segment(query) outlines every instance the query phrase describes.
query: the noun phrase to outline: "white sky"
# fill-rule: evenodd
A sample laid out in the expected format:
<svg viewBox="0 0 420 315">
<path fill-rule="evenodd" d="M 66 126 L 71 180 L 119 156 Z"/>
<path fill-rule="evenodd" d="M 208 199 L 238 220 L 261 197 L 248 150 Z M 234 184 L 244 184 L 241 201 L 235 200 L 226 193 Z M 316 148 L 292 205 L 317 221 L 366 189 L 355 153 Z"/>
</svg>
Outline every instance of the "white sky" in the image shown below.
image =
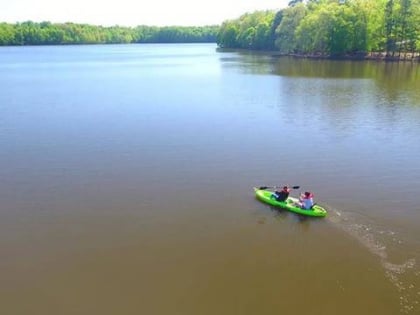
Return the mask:
<svg viewBox="0 0 420 315">
<path fill-rule="evenodd" d="M 286 7 L 289 0 L 209 0 L 205 1 L 181 0 L 121 0 L 117 1 L 103 0 L 0 0 L 0 22 L 14 23 L 30 20 L 37 22 L 45 21 L 56 22 L 70 22 L 109 26 L 114 25 L 128 26 L 145 25 L 168 26 L 177 25 L 194 26 L 219 24 L 225 20 L 237 18 L 244 13 L 250 13 L 256 10 L 278 9 Z"/>
</svg>

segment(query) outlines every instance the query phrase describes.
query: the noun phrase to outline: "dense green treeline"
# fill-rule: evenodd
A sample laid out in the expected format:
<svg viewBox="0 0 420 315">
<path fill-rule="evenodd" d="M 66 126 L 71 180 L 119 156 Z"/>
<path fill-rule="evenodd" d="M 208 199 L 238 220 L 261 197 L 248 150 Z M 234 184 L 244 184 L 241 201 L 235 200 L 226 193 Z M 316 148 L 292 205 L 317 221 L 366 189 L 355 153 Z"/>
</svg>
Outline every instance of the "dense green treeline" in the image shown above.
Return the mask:
<svg viewBox="0 0 420 315">
<path fill-rule="evenodd" d="M 327 56 L 339 56 L 353 54 L 365 54 L 369 52 L 384 53 L 389 56 L 404 54 L 412 56 L 420 52 L 420 0 L 310 0 L 304 3 L 300 0 L 292 0 L 287 8 L 281 10 L 276 13 L 271 11 L 261 11 L 244 14 L 238 19 L 226 21 L 221 25 L 217 38 L 218 46 L 225 48 L 240 48 L 260 50 L 276 50 L 285 54 L 305 54 Z"/>
<path fill-rule="evenodd" d="M 215 42 L 219 26 L 188 27 L 174 26 L 163 27 L 139 26 L 134 28 L 117 26 L 107 27 L 71 23 L 55 24 L 48 22 L 37 23 L 29 21 L 15 24 L 0 23 L 0 45 L 51 45 L 74 44 L 107 44 L 130 43 L 185 43 L 208 42 Z"/>
</svg>

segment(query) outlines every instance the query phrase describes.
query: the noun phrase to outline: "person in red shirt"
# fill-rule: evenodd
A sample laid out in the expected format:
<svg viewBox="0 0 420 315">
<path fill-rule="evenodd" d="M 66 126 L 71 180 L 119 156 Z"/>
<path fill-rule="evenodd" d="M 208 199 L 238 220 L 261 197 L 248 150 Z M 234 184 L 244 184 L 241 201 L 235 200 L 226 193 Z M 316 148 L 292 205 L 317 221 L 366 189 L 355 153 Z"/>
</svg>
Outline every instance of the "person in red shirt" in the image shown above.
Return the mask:
<svg viewBox="0 0 420 315">
<path fill-rule="evenodd" d="M 314 204 L 314 199 L 313 201 L 314 194 L 310 192 L 306 192 L 303 194 L 301 194 L 299 200 L 302 208 L 308 210 L 312 208 Z"/>
</svg>

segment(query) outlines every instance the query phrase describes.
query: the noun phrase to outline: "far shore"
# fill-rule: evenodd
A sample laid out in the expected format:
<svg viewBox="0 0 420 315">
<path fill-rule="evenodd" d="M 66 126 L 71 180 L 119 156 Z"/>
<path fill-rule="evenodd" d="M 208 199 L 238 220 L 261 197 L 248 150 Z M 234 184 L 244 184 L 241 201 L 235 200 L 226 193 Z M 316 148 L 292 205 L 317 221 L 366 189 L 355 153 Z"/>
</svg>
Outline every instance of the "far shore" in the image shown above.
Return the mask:
<svg viewBox="0 0 420 315">
<path fill-rule="evenodd" d="M 385 52 L 367 52 L 369 53 L 360 52 L 342 55 L 329 55 L 318 53 L 309 53 L 305 54 L 301 53 L 284 53 L 273 50 L 256 50 L 236 48 L 227 48 L 217 47 L 217 52 L 239 52 L 247 54 L 252 54 L 269 55 L 273 57 L 288 57 L 325 60 L 346 60 L 363 61 L 372 60 L 376 61 L 397 62 L 403 61 L 408 62 L 420 62 L 420 52 L 404 52 L 389 54 Z M 42 45 L 0 45 L 0 47 L 12 47 L 35 46 L 66 46 L 99 45 L 142 44 L 189 44 L 187 43 L 196 44 L 218 44 L 214 42 L 205 41 L 201 42 L 168 42 L 126 43 L 90 43 L 56 44 L 50 45 L 46 44 Z"/>
</svg>

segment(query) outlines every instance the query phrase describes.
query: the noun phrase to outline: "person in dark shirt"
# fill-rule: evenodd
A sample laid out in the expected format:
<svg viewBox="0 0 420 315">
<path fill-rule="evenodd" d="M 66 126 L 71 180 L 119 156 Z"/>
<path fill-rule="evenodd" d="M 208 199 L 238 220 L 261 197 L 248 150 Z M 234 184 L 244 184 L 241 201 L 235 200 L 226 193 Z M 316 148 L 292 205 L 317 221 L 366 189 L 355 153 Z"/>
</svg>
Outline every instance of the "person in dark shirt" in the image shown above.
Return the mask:
<svg viewBox="0 0 420 315">
<path fill-rule="evenodd" d="M 285 202 L 289 196 L 291 190 L 288 186 L 284 186 L 282 190 L 276 191 L 272 194 L 271 198 L 276 200 L 277 201 L 281 202 Z"/>
</svg>

